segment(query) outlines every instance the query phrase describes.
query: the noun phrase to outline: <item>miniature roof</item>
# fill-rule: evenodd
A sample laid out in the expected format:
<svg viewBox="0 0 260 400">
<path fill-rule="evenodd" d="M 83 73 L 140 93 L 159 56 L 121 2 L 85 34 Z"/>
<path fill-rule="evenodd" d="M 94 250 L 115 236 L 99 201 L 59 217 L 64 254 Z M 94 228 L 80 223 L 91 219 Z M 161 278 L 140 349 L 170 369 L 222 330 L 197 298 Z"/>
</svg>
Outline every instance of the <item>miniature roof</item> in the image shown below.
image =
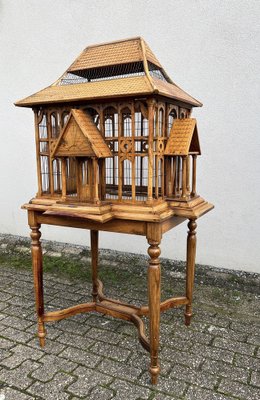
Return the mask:
<svg viewBox="0 0 260 400">
<path fill-rule="evenodd" d="M 201 154 L 199 141 L 197 127 L 196 123 L 196 119 L 192 118 L 188 118 L 184 119 L 175 119 L 171 129 L 169 138 L 167 142 L 164 154 L 167 155 L 187 155 L 191 152 L 195 152 Z"/>
<path fill-rule="evenodd" d="M 171 80 L 151 50 L 141 37 L 100 44 L 87 47 L 57 81 L 50 86 L 30 96 L 15 103 L 18 106 L 29 107 L 52 103 L 59 103 L 119 97 L 158 94 L 178 100 L 193 106 L 202 106 L 202 104 L 185 92 Z"/>
<path fill-rule="evenodd" d="M 90 115 L 82 110 L 72 109 L 68 120 L 60 136 L 52 153 L 55 156 L 75 156 L 94 157 L 103 158 L 112 156 L 111 152 L 101 134 L 94 123 Z"/>
</svg>

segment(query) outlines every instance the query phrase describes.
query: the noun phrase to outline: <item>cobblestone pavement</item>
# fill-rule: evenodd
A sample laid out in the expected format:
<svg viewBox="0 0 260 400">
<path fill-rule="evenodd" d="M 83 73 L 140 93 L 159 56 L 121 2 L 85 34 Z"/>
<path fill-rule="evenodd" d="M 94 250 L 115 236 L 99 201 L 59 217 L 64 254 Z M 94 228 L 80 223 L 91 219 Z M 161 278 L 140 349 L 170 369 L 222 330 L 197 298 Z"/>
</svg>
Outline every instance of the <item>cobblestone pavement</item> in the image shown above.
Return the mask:
<svg viewBox="0 0 260 400">
<path fill-rule="evenodd" d="M 121 400 L 163 400 L 178 399 L 193 400 L 260 399 L 260 365 L 259 276 L 255 274 L 233 273 L 228 271 L 198 266 L 194 297 L 194 317 L 190 328 L 183 326 L 183 309 L 175 309 L 163 313 L 161 323 L 161 343 L 160 360 L 162 370 L 157 387 L 150 385 L 147 370 L 149 356 L 138 343 L 136 329 L 132 324 L 95 313 L 79 315 L 59 322 L 46 324 L 48 333 L 45 350 L 40 349 L 35 334 L 36 330 L 32 276 L 30 269 L 29 242 L 25 239 L 1 235 L 0 240 L 0 400 L 58 399 Z M 52 310 L 90 300 L 91 286 L 89 282 L 89 251 L 80 247 L 44 242 L 46 268 L 44 275 L 46 308 Z M 105 282 L 108 294 L 129 302 L 140 303 L 146 302 L 146 257 L 106 251 L 102 251 L 100 265 L 102 278 Z M 169 297 L 170 293 L 178 295 L 184 292 L 184 265 L 180 263 L 162 260 L 163 280 L 163 298 Z M 57 265 L 63 265 L 63 270 L 59 270 Z M 69 272 L 73 266 L 78 268 Z"/>
</svg>

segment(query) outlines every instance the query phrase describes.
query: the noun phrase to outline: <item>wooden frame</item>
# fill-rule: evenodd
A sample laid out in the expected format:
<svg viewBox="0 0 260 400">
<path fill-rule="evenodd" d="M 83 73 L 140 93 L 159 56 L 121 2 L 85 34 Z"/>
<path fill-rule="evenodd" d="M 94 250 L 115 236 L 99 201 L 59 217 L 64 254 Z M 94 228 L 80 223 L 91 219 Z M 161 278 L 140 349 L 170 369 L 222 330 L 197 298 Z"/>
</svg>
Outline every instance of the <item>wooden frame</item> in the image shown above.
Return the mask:
<svg viewBox="0 0 260 400">
<path fill-rule="evenodd" d="M 28 210 L 28 222 L 31 229 L 32 247 L 32 259 L 36 306 L 38 321 L 38 335 L 41 347 L 45 345 L 46 330 L 44 324 L 67 318 L 76 314 L 95 311 L 125 320 L 133 322 L 137 328 L 140 343 L 150 354 L 150 370 L 152 383 L 156 385 L 160 369 L 158 358 L 160 322 L 160 313 L 174 307 L 185 306 L 185 324 L 190 325 L 192 314 L 192 294 L 193 290 L 196 244 L 195 233 L 196 225 L 195 218 L 190 220 L 188 225 L 189 229 L 187 243 L 187 260 L 186 293 L 183 297 L 173 297 L 161 302 L 160 297 L 161 286 L 160 277 L 160 245 L 163 234 L 183 222 L 186 218 L 172 217 L 160 223 L 155 223 L 136 221 L 119 221 L 112 221 L 105 224 L 88 221 L 84 219 L 70 217 L 47 215 L 43 212 Z M 80 304 L 61 310 L 46 312 L 44 310 L 43 260 L 40 239 L 41 235 L 40 228 L 42 224 L 80 228 L 90 230 L 91 239 L 93 302 Z M 139 307 L 106 297 L 103 291 L 103 284 L 98 278 L 98 233 L 100 229 L 111 232 L 118 232 L 145 236 L 149 245 L 148 250 L 149 257 L 148 270 L 148 305 Z M 145 326 L 142 320 L 141 316 L 149 316 L 150 341 L 145 335 Z"/>
</svg>

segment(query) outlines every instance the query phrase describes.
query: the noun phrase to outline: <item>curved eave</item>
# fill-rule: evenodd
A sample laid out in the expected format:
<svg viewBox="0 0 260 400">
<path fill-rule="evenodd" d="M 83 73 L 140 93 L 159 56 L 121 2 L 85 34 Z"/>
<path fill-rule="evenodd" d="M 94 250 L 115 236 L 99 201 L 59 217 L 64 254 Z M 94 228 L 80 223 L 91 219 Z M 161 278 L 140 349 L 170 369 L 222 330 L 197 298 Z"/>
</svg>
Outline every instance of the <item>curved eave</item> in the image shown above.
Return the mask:
<svg viewBox="0 0 260 400">
<path fill-rule="evenodd" d="M 145 76 L 139 76 L 137 77 L 132 77 L 99 81 L 69 85 L 52 85 L 28 97 L 16 102 L 15 105 L 21 107 L 33 107 L 38 105 L 77 102 L 105 99 L 140 96 L 145 96 L 155 94 L 159 94 L 168 98 L 174 99 L 198 108 L 203 105 L 201 103 L 189 95 L 177 86 L 173 84 L 165 82 L 155 78 L 149 79 Z"/>
</svg>

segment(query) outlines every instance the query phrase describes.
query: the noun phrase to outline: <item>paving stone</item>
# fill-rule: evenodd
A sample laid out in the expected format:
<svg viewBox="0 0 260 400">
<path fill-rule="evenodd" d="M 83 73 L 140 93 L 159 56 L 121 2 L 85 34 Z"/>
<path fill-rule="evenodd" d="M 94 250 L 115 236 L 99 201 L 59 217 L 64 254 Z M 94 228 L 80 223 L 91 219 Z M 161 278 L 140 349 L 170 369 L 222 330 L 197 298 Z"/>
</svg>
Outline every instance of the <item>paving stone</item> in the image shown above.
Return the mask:
<svg viewBox="0 0 260 400">
<path fill-rule="evenodd" d="M 112 318 L 104 317 L 103 315 L 99 314 L 95 314 L 95 315 L 92 314 L 88 316 L 87 321 L 86 321 L 89 326 L 111 331 L 115 332 L 121 325 L 121 321 L 119 321 L 111 317 Z M 135 328 L 132 323 L 131 326 L 134 330 Z M 123 325 L 128 325 L 127 323 Z M 126 322 L 128 321 L 123 321 Z"/>
<path fill-rule="evenodd" d="M 1 302 L 5 301 L 5 302 L 11 299 L 12 297 L 12 295 L 6 292 L 2 291 L 0 293 L 0 300 Z"/>
<path fill-rule="evenodd" d="M 126 364 L 111 360 L 107 359 L 104 359 L 97 367 L 98 370 L 102 372 L 110 375 L 115 377 L 130 380 L 137 380 L 140 375 L 142 371 L 140 368 L 138 368 L 132 367 Z"/>
<path fill-rule="evenodd" d="M 255 372 L 253 371 L 251 376 L 251 380 L 250 382 L 252 385 L 260 387 L 260 372 Z"/>
<path fill-rule="evenodd" d="M 92 393 L 88 396 L 88 400 L 95 400 L 100 399 L 105 400 L 109 400 L 113 398 L 114 398 L 114 392 L 111 390 L 107 388 L 99 386 L 97 386 L 90 392 Z"/>
<path fill-rule="evenodd" d="M 25 319 L 30 321 L 34 321 L 34 316 L 33 312 L 28 310 L 28 308 L 17 306 L 9 305 L 9 306 L 5 308 L 4 313 L 5 315 L 9 315 L 11 316 L 21 318 L 19 319 L 25 318 Z"/>
<path fill-rule="evenodd" d="M 97 328 L 91 328 L 91 329 L 87 331 L 86 336 L 92 338 L 97 339 L 106 343 L 113 344 L 115 345 L 119 343 L 122 337 L 120 334 L 115 333 L 105 330 Z"/>
<path fill-rule="evenodd" d="M 237 341 L 245 342 L 248 335 L 245 333 L 238 332 L 228 328 L 225 328 L 213 325 L 211 325 L 206 328 L 207 332 L 214 336 L 218 336 L 227 338 L 232 340 Z"/>
<path fill-rule="evenodd" d="M 12 355 L 7 358 L 4 359 L 1 363 L 2 365 L 12 369 L 15 368 L 21 364 L 26 360 L 38 360 L 43 356 L 43 352 L 41 350 L 33 349 L 29 347 L 22 345 L 17 345 L 11 349 Z"/>
<path fill-rule="evenodd" d="M 131 384 L 132 383 L 116 380 L 109 386 L 114 390 L 116 391 L 116 396 L 112 399 L 115 400 L 120 400 L 124 399 L 131 400 L 143 399 L 147 399 L 151 396 L 151 392 L 149 388 Z"/>
<path fill-rule="evenodd" d="M 1 336 L 7 339 L 14 340 L 12 341 L 18 342 L 25 343 L 32 339 L 32 334 L 22 331 L 19 330 L 14 328 L 9 327 L 7 328 L 3 328 L 5 329 L 1 330 Z"/>
<path fill-rule="evenodd" d="M 40 366 L 37 370 L 32 373 L 32 377 L 38 380 L 45 382 L 51 380 L 57 372 L 65 371 L 66 372 L 72 372 L 79 365 L 71 361 L 52 355 L 44 355 L 39 361 Z"/>
<path fill-rule="evenodd" d="M 246 323 L 242 320 L 243 321 L 239 322 L 235 320 L 236 321 L 232 321 L 231 326 L 232 329 L 236 331 L 241 332 L 252 335 L 259 335 L 260 328 L 260 324 L 258 324 L 254 321 L 253 320 L 251 324 Z"/>
<path fill-rule="evenodd" d="M 150 400 L 172 400 L 173 398 L 174 397 L 170 396 L 160 393 L 156 393 L 152 399 Z"/>
<path fill-rule="evenodd" d="M 215 361 L 207 359 L 203 364 L 201 368 L 201 369 L 215 375 L 225 377 L 235 381 L 239 381 L 246 384 L 249 376 L 249 370 L 247 369 L 236 367 L 233 365 L 225 363 L 221 361 Z"/>
<path fill-rule="evenodd" d="M 83 337 L 72 333 L 60 332 L 61 334 L 57 339 L 55 342 L 56 343 L 60 342 L 61 343 L 67 345 L 68 345 L 79 348 L 79 349 L 86 350 L 95 343 L 95 340 L 87 337 L 85 336 Z"/>
<path fill-rule="evenodd" d="M 214 346 L 229 350 L 235 352 L 248 355 L 254 355 L 255 349 L 256 347 L 253 345 L 245 343 L 237 342 L 224 338 L 216 338 L 213 343 Z"/>
<path fill-rule="evenodd" d="M 13 388 L 7 387 L 3 387 L 5 388 L 0 389 L 0 400 L 31 400 L 34 398 L 29 395 L 23 393 Z"/>
<path fill-rule="evenodd" d="M 127 360 L 127 358 L 131 355 L 130 351 L 117 346 L 113 346 L 113 345 L 102 342 L 96 342 L 94 346 L 91 347 L 90 351 L 101 356 L 103 356 L 117 360 L 123 362 Z"/>
<path fill-rule="evenodd" d="M 149 353 L 147 353 L 144 349 L 142 353 L 140 348 L 140 352 L 135 351 L 131 353 L 131 357 L 127 360 L 127 364 L 134 367 L 139 368 L 140 368 L 144 371 L 146 371 L 149 366 L 150 358 Z M 160 375 L 165 376 L 167 376 L 172 368 L 172 364 L 161 357 L 160 358 L 161 362 L 160 363 L 160 369 L 161 367 Z"/>
<path fill-rule="evenodd" d="M 46 342 L 50 340 L 54 340 L 58 338 L 63 334 L 60 330 L 56 328 L 56 324 L 52 325 L 48 324 L 45 324 L 45 327 L 47 334 L 46 338 Z M 26 332 L 32 333 L 34 335 L 38 334 L 37 333 L 37 324 L 35 323 L 36 319 L 36 315 L 35 318 L 34 323 L 30 328 L 26 329 Z"/>
<path fill-rule="evenodd" d="M 221 360 L 225 362 L 232 363 L 235 353 L 234 353 L 230 351 L 210 346 L 203 345 L 199 343 L 195 343 L 191 348 L 189 352 L 198 355 L 202 355 L 205 357 L 210 358 L 216 360 Z"/>
<path fill-rule="evenodd" d="M 61 330 L 65 332 L 71 332 L 72 334 L 83 335 L 87 333 L 90 329 L 90 326 L 77 323 L 77 322 L 72 319 L 66 319 L 61 321 L 56 325 L 57 329 Z"/>
<path fill-rule="evenodd" d="M 177 397 L 182 397 L 187 388 L 187 384 L 183 381 L 176 379 L 169 378 L 169 377 L 165 378 L 161 376 L 159 376 L 157 386 L 151 385 L 151 379 L 150 375 L 148 371 L 146 371 L 138 381 L 138 383 L 148 387 L 152 391 L 156 390 L 157 391 L 166 393 L 168 395 L 173 395 Z"/>
<path fill-rule="evenodd" d="M 59 354 L 59 357 L 62 357 L 78 363 L 81 364 L 88 366 L 88 367 L 93 368 L 100 362 L 101 358 L 102 357 L 89 353 L 88 353 L 79 349 L 68 346 L 66 349 Z"/>
<path fill-rule="evenodd" d="M 20 389 L 26 389 L 32 383 L 32 379 L 28 376 L 39 367 L 39 364 L 34 361 L 28 360 L 24 361 L 21 365 L 16 368 L 11 370 L 3 369 L 0 372 L 0 381 L 2 381 L 11 386 L 13 386 Z"/>
<path fill-rule="evenodd" d="M 186 400 L 229 400 L 233 399 L 235 400 L 234 397 L 232 397 L 217 393 L 204 389 L 202 389 L 197 386 L 190 386 L 184 398 Z"/>
<path fill-rule="evenodd" d="M 5 338 L 1 337 L 0 338 L 0 349 L 10 349 L 15 346 L 15 343 Z"/>
<path fill-rule="evenodd" d="M 64 350 L 66 346 L 56 341 L 54 341 L 48 338 L 48 336 L 47 335 L 45 342 L 45 346 L 42 348 L 41 349 L 43 353 L 47 353 L 55 355 L 59 354 L 63 350 Z M 34 337 L 31 341 L 27 342 L 27 345 L 34 348 L 35 349 L 40 349 L 40 346 L 38 337 Z"/>
<path fill-rule="evenodd" d="M 196 371 L 188 367 L 177 364 L 176 363 L 170 374 L 170 378 L 172 378 L 182 380 L 188 383 L 191 383 L 195 385 L 198 385 L 203 388 L 213 389 L 217 382 L 217 377 L 205 372 L 200 371 Z"/>
<path fill-rule="evenodd" d="M 166 346 L 165 346 L 160 353 L 160 356 L 161 360 L 166 360 L 173 361 L 174 359 L 174 363 L 176 363 L 186 365 L 191 367 L 196 370 L 205 359 L 202 354 L 192 354 L 189 352 L 180 351 L 175 349 L 170 348 Z"/>
<path fill-rule="evenodd" d="M 220 384 L 218 388 L 218 391 L 230 396 L 238 397 L 239 399 L 252 400 L 259 400 L 260 396 L 260 390 L 257 388 L 251 387 L 247 385 L 243 385 L 243 384 L 226 379 L 223 379 Z"/>
<path fill-rule="evenodd" d="M 70 395 L 63 390 L 75 380 L 73 376 L 61 372 L 54 377 L 54 379 L 49 382 L 35 382 L 28 388 L 28 392 L 36 396 L 40 394 L 41 398 L 51 400 L 65 400 L 69 399 Z"/>
<path fill-rule="evenodd" d="M 250 368 L 254 370 L 260 371 L 260 360 L 259 358 L 251 357 L 244 355 L 240 354 L 236 354 L 234 360 L 234 365 L 240 367 L 246 368 Z"/>
<path fill-rule="evenodd" d="M 202 332 L 195 331 L 190 328 L 186 327 L 183 327 L 181 330 L 180 328 L 174 332 L 173 340 L 177 337 L 187 341 L 190 342 L 197 342 L 208 345 L 212 340 L 213 339 L 211 335 L 206 333 Z"/>
<path fill-rule="evenodd" d="M 108 385 L 112 380 L 112 378 L 108 376 L 94 370 L 82 367 L 78 367 L 73 373 L 73 375 L 77 376 L 77 381 L 69 386 L 67 390 L 74 395 L 76 395 L 82 397 L 87 395 L 91 389 L 92 389 L 98 385 Z"/>
<path fill-rule="evenodd" d="M 6 309 L 7 307 L 7 303 L 1 302 L 0 303 L 0 311 L 2 311 Z"/>
<path fill-rule="evenodd" d="M 21 306 L 28 309 L 33 309 L 35 308 L 35 304 L 31 297 L 19 296 L 12 296 L 11 294 L 12 297 L 8 299 L 7 303 L 12 305 L 16 305 Z"/>
<path fill-rule="evenodd" d="M 247 338 L 247 342 L 254 345 L 259 346 L 260 346 L 260 336 L 258 335 L 251 335 Z"/>
<path fill-rule="evenodd" d="M 20 330 L 24 330 L 29 327 L 32 326 L 32 322 L 21 318 L 19 318 L 12 316 L 8 316 L 3 320 L 1 322 L 2 324 L 11 327 L 16 328 Z"/>
</svg>

